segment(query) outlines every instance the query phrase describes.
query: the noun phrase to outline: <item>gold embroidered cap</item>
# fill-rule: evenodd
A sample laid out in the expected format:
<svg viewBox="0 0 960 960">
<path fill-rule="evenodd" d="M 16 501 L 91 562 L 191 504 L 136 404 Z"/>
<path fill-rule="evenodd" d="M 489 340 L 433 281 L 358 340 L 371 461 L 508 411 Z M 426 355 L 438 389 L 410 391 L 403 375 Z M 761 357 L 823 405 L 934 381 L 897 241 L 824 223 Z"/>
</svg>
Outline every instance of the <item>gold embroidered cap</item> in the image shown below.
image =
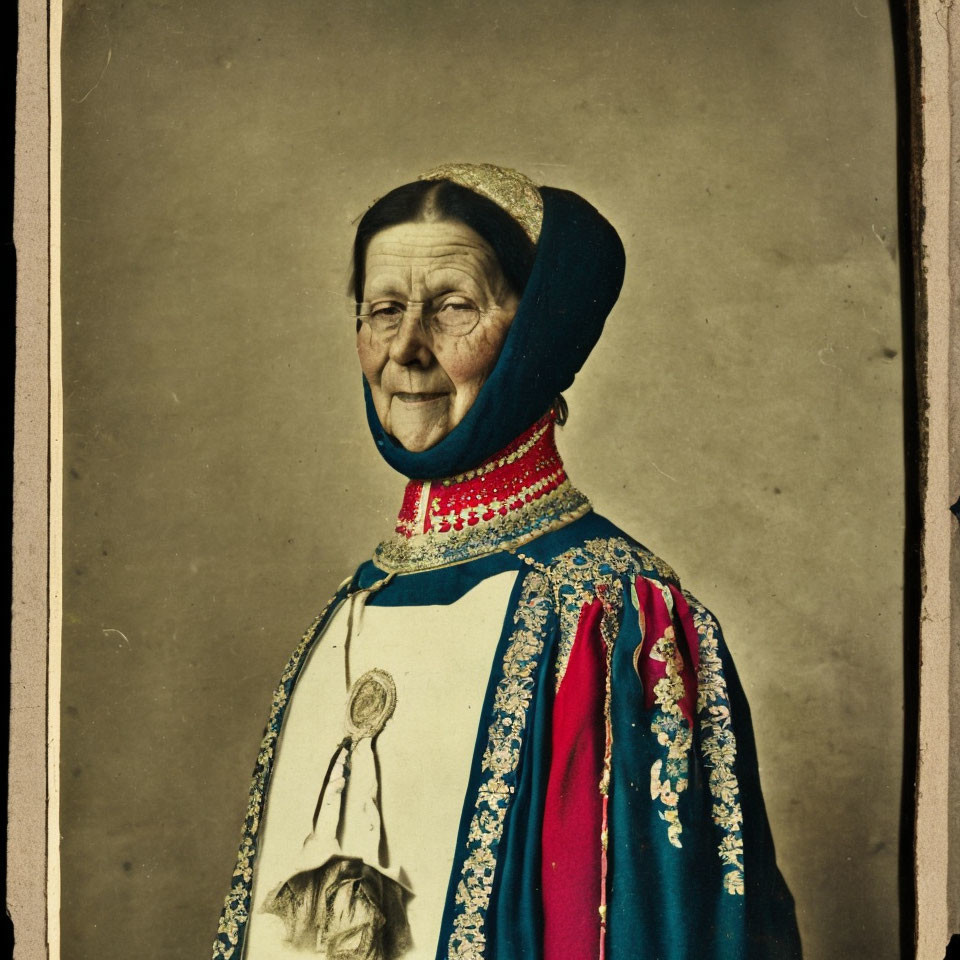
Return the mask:
<svg viewBox="0 0 960 960">
<path fill-rule="evenodd" d="M 538 188 L 529 178 L 515 170 L 490 164 L 451 163 L 441 165 L 417 178 L 422 181 L 448 180 L 485 197 L 495 203 L 513 217 L 521 226 L 534 244 L 538 242 L 543 218 L 543 202 Z"/>
</svg>

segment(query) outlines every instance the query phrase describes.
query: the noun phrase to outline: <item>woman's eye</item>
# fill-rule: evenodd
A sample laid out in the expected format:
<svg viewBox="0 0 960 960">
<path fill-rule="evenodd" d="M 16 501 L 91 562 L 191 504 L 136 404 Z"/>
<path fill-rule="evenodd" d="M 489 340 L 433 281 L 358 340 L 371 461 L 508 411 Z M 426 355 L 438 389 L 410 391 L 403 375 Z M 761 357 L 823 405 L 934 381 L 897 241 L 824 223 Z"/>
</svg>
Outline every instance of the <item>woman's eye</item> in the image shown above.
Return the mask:
<svg viewBox="0 0 960 960">
<path fill-rule="evenodd" d="M 403 308 L 399 303 L 381 303 L 372 305 L 370 311 L 371 317 L 376 317 L 385 320 L 401 319 L 403 315 Z"/>
<path fill-rule="evenodd" d="M 451 314 L 459 312 L 469 312 L 474 311 L 478 308 L 471 302 L 458 300 L 456 301 L 445 301 L 440 307 L 438 312 L 441 314 L 447 312 Z"/>
<path fill-rule="evenodd" d="M 480 314 L 478 309 L 472 301 L 461 299 L 443 301 L 438 310 L 433 321 L 437 330 L 443 334 L 450 336 L 461 336 L 470 332 L 479 322 Z"/>
</svg>

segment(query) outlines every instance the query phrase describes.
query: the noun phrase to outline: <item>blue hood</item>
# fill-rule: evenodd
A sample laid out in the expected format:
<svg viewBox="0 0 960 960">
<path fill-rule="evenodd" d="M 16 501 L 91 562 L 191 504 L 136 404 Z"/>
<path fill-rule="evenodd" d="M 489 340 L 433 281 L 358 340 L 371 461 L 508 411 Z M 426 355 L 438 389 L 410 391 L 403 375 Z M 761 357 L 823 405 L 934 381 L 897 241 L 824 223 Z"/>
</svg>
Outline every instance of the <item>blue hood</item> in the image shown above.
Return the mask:
<svg viewBox="0 0 960 960">
<path fill-rule="evenodd" d="M 379 421 L 367 380 L 363 378 L 368 425 L 380 452 L 390 466 L 410 479 L 432 479 L 466 472 L 490 458 L 545 414 L 561 391 L 568 389 L 600 336 L 606 318 L 620 293 L 624 272 L 624 250 L 617 232 L 595 208 L 573 192 L 542 186 L 543 219 L 534 266 L 494 369 L 462 421 L 438 444 L 422 452 L 409 452 L 385 433 Z"/>
</svg>

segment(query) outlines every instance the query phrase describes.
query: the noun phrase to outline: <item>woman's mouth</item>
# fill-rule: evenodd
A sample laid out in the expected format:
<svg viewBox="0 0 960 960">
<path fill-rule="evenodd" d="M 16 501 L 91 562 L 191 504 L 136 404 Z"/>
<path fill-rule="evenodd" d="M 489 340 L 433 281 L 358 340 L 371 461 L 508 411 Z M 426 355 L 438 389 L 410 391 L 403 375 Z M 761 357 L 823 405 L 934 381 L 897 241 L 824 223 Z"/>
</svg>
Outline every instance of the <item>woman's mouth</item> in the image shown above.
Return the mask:
<svg viewBox="0 0 960 960">
<path fill-rule="evenodd" d="M 398 392 L 394 394 L 394 398 L 406 404 L 415 404 L 432 402 L 445 397 L 447 393 L 441 392 Z"/>
</svg>

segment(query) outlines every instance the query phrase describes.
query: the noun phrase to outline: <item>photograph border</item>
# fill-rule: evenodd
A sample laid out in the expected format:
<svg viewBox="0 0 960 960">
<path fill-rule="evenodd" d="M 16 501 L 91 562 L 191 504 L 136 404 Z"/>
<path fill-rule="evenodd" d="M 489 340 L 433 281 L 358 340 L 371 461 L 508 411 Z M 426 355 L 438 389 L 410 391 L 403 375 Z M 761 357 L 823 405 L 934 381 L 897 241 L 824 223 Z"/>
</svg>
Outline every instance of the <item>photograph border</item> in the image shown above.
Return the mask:
<svg viewBox="0 0 960 960">
<path fill-rule="evenodd" d="M 951 621 L 951 538 L 958 535 L 951 515 L 949 437 L 959 424 L 957 401 L 949 396 L 951 334 L 960 301 L 960 204 L 951 205 L 951 177 L 960 182 L 954 155 L 960 142 L 960 103 L 951 102 L 951 89 L 960 91 L 960 9 L 949 0 L 891 0 L 898 106 L 898 166 L 903 331 L 906 497 L 904 568 L 904 746 L 901 808 L 900 911 L 902 960 L 942 960 L 949 935 L 949 844 L 959 840 L 949 836 L 949 756 L 960 744 L 950 713 L 950 652 L 959 630 Z M 51 95 L 59 86 L 60 4 L 23 0 L 19 5 L 15 155 L 14 242 L 16 253 L 16 344 L 10 742 L 8 781 L 7 908 L 16 935 L 15 960 L 59 956 L 59 815 L 59 645 L 47 641 L 60 630 L 62 419 L 59 336 L 59 186 L 55 174 L 60 153 L 60 115 Z"/>
</svg>

